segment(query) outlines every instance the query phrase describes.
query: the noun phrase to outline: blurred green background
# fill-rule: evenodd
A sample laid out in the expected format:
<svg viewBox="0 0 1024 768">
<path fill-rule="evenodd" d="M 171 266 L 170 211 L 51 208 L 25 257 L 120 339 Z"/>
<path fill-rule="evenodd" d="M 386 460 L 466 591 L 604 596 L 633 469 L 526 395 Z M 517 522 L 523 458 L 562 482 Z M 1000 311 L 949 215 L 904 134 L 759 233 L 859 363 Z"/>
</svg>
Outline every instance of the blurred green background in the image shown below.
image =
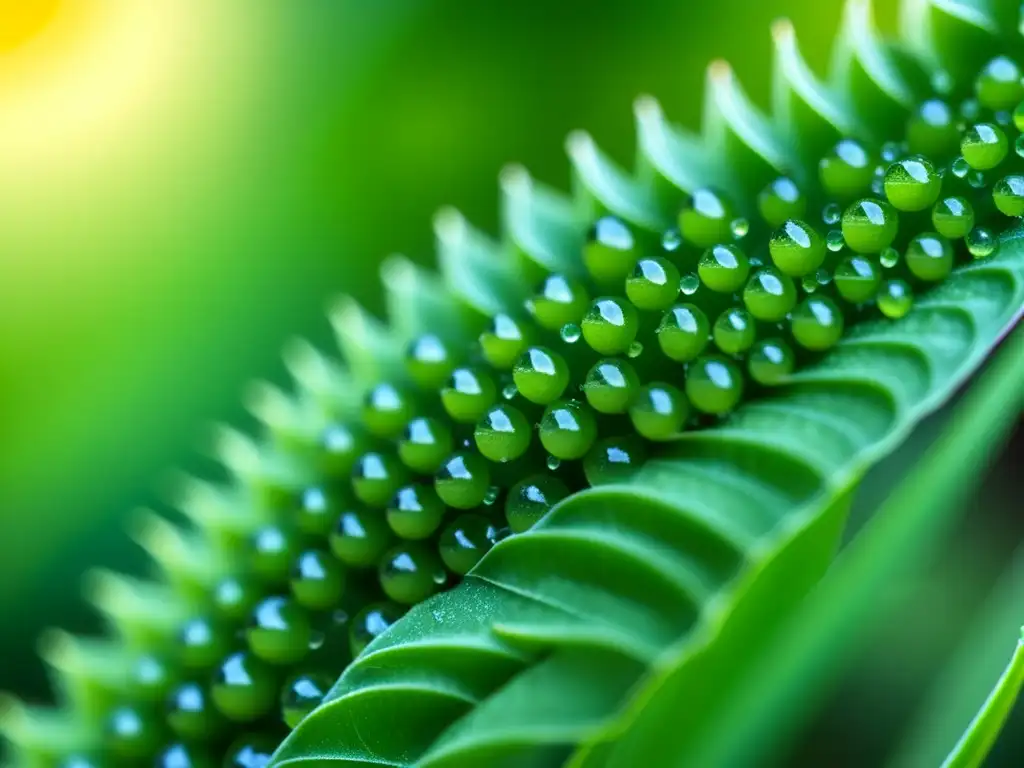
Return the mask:
<svg viewBox="0 0 1024 768">
<path fill-rule="evenodd" d="M 0 529 L 1 686 L 45 696 L 42 669 L 34 657 L 33 639 L 44 626 L 93 627 L 96 619 L 82 606 L 77 579 L 87 567 L 102 565 L 139 570 L 143 557 L 120 531 L 129 513 L 138 506 L 160 506 L 159 483 L 171 467 L 204 470 L 199 448 L 212 420 L 246 424 L 239 393 L 252 377 L 283 380 L 279 349 L 292 335 L 330 343 L 322 307 L 337 292 L 353 293 L 373 309 L 380 307 L 375 264 L 394 251 L 427 263 L 433 251 L 429 217 L 441 204 L 454 204 L 486 230 L 496 227 L 497 171 L 508 161 L 521 161 L 543 180 L 565 186 L 568 176 L 562 148 L 567 131 L 586 127 L 617 158 L 632 158 L 632 99 L 653 92 L 676 122 L 697 125 L 706 61 L 721 55 L 731 60 L 756 101 L 767 100 L 771 19 L 784 14 L 794 19 L 811 64 L 823 67 L 841 4 L 819 0 L 723 0 L 699 5 L 681 0 L 472 3 L 444 0 L 247 2 L 243 0 L 0 0 L 0 22 L 14 32 L 0 36 Z M 1000 496 L 998 473 L 977 517 L 985 521 L 954 569 L 940 569 L 910 604 L 935 619 L 925 598 L 956 596 L 940 606 L 960 617 L 926 625 L 933 640 L 923 651 L 899 625 L 887 644 L 907 657 L 864 660 L 860 683 L 843 692 L 817 730 L 827 735 L 846 726 L 864 734 L 838 750 L 867 756 L 892 736 L 907 700 L 920 693 L 1005 560 L 1011 491 Z M 860 700 L 872 682 L 907 690 L 891 708 Z"/>
</svg>

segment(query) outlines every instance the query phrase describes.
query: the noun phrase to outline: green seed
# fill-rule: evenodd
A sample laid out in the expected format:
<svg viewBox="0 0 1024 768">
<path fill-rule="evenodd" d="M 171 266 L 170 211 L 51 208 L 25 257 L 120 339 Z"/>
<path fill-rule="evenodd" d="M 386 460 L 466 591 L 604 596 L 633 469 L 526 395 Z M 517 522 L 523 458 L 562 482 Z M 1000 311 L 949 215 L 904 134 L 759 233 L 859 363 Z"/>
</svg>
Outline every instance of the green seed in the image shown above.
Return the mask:
<svg viewBox="0 0 1024 768">
<path fill-rule="evenodd" d="M 442 533 L 439 540 L 439 553 L 446 567 L 452 572 L 458 575 L 464 575 L 473 567 L 493 545 L 497 536 L 497 532 L 493 524 L 485 517 L 475 514 L 463 514 L 456 518 Z"/>
<path fill-rule="evenodd" d="M 630 275 L 639 256 L 639 252 L 633 233 L 624 222 L 613 216 L 605 216 L 597 220 L 588 233 L 587 241 L 583 250 L 583 260 L 585 267 L 596 282 L 606 287 L 618 287 Z"/>
<path fill-rule="evenodd" d="M 589 300 L 585 286 L 563 275 L 553 274 L 545 279 L 537 293 L 531 300 L 532 314 L 540 326 L 549 330 L 556 331 L 566 324 L 579 322 L 587 308 Z"/>
<path fill-rule="evenodd" d="M 307 550 L 300 555 L 293 569 L 291 584 L 291 590 L 299 604 L 311 610 L 318 611 L 325 610 L 334 606 L 340 601 L 345 589 L 346 575 L 342 565 L 327 552 L 319 550 Z"/>
<path fill-rule="evenodd" d="M 916 236 L 909 244 L 905 255 L 906 263 L 911 273 L 920 280 L 932 282 L 943 280 L 950 274 L 953 264 L 953 250 L 949 241 L 934 233 L 923 233 Z"/>
<path fill-rule="evenodd" d="M 405 609 L 396 603 L 388 602 L 383 602 L 369 605 L 360 610 L 353 619 L 349 629 L 350 637 L 350 648 L 353 657 L 357 657 L 372 641 L 382 634 L 403 616 Z"/>
<path fill-rule="evenodd" d="M 753 317 L 764 322 L 778 322 L 785 318 L 796 304 L 797 298 L 796 286 L 791 278 L 774 268 L 768 267 L 759 270 L 752 276 L 744 290 L 743 295 L 744 304 Z"/>
<path fill-rule="evenodd" d="M 158 702 L 163 701 L 176 678 L 175 670 L 164 659 L 152 653 L 143 653 L 134 662 L 130 672 L 129 685 L 130 692 L 135 699 L 148 702 Z"/>
<path fill-rule="evenodd" d="M 252 537 L 249 559 L 251 571 L 265 584 L 281 584 L 287 581 L 291 565 L 298 552 L 299 544 L 294 534 L 290 531 L 277 524 L 267 524 L 258 529 Z"/>
<path fill-rule="evenodd" d="M 520 410 L 507 404 L 500 404 L 492 407 L 482 418 L 475 428 L 474 437 L 477 448 L 484 457 L 494 462 L 503 463 L 520 457 L 528 450 L 531 441 L 532 431 L 530 423 Z"/>
<path fill-rule="evenodd" d="M 584 473 L 589 485 L 596 487 L 601 485 L 619 483 L 627 480 L 646 461 L 646 449 L 642 440 L 635 435 L 608 438 L 598 441 L 584 459 L 583 464 Z"/>
<path fill-rule="evenodd" d="M 516 363 L 513 372 L 513 380 L 520 394 L 529 401 L 539 404 L 545 404 L 559 398 L 569 384 L 570 371 L 565 359 L 558 353 L 544 347 L 530 347 Z"/>
<path fill-rule="evenodd" d="M 939 99 L 931 99 L 922 103 L 909 120 L 906 133 L 908 146 L 911 153 L 940 158 L 949 156 L 958 151 L 960 137 L 956 117 L 949 105 Z"/>
<path fill-rule="evenodd" d="M 721 293 L 733 293 L 741 288 L 747 280 L 749 273 L 749 261 L 745 253 L 737 246 L 730 244 L 713 246 L 705 251 L 698 262 L 698 274 L 702 282 L 713 291 Z"/>
<path fill-rule="evenodd" d="M 333 554 L 343 563 L 352 567 L 368 567 L 377 563 L 383 553 L 392 544 L 392 534 L 383 516 L 379 511 L 360 508 L 350 508 L 342 512 L 330 537 L 329 542 Z"/>
<path fill-rule="evenodd" d="M 122 706 L 113 710 L 107 718 L 105 730 L 105 741 L 106 751 L 111 755 L 129 764 L 133 761 L 151 757 L 160 744 L 162 734 L 156 719 L 148 716 L 144 711 L 128 706 Z"/>
<path fill-rule="evenodd" d="M 787 220 L 772 236 L 769 243 L 769 250 L 774 264 L 784 273 L 791 276 L 801 276 L 812 273 L 818 269 L 824 261 L 826 250 L 825 241 L 815 229 L 806 223 L 798 220 Z"/>
<path fill-rule="evenodd" d="M 1021 72 L 1016 63 L 1005 56 L 1000 56 L 991 60 L 982 70 L 975 83 L 975 92 L 980 104 L 994 111 L 1013 109 L 1024 97 L 1024 87 L 1021 82 Z"/>
<path fill-rule="evenodd" d="M 698 307 L 692 304 L 677 304 L 668 310 L 663 316 L 656 332 L 659 346 L 663 354 L 670 359 L 679 362 L 687 362 L 696 358 L 707 346 L 710 334 L 710 323 L 705 313 Z"/>
<path fill-rule="evenodd" d="M 679 293 L 680 274 L 674 264 L 661 257 L 644 257 L 637 262 L 631 275 L 625 282 L 626 295 L 637 308 L 644 310 L 661 310 L 670 306 Z"/>
<path fill-rule="evenodd" d="M 758 196 L 758 206 L 760 214 L 770 227 L 774 229 L 779 227 L 788 219 L 796 219 L 804 216 L 807 208 L 807 200 L 793 181 L 786 177 L 779 177 L 767 185 Z"/>
<path fill-rule="evenodd" d="M 975 220 L 975 215 L 972 205 L 966 198 L 958 196 L 950 196 L 938 201 L 935 205 L 932 212 L 932 222 L 937 232 L 948 239 L 955 239 L 964 238 L 973 228 Z"/>
<path fill-rule="evenodd" d="M 231 644 L 230 633 L 212 619 L 205 617 L 195 617 L 185 622 L 179 634 L 178 654 L 182 664 L 188 668 L 198 670 L 211 668 L 229 651 Z"/>
<path fill-rule="evenodd" d="M 254 610 L 246 631 L 246 639 L 250 649 L 259 659 L 275 664 L 284 665 L 296 663 L 307 655 L 313 634 L 312 625 L 308 614 L 294 599 L 280 596 L 271 596 L 260 602 Z"/>
<path fill-rule="evenodd" d="M 653 382 L 643 387 L 629 410 L 629 414 L 635 429 L 641 436 L 653 441 L 667 440 L 681 432 L 689 415 L 689 405 L 684 394 L 677 387 L 661 382 Z"/>
<path fill-rule="evenodd" d="M 425 389 L 435 389 L 444 383 L 455 366 L 452 352 L 441 338 L 434 334 L 424 334 L 413 340 L 407 352 L 406 366 L 413 380 L 421 387 Z"/>
<path fill-rule="evenodd" d="M 446 579 L 443 563 L 433 549 L 420 542 L 404 542 L 385 554 L 379 566 L 379 577 L 381 586 L 388 598 L 402 604 L 412 605 L 423 601 L 445 583 Z"/>
<path fill-rule="evenodd" d="M 250 579 L 244 579 L 237 576 L 228 576 L 217 582 L 213 589 L 212 604 L 216 613 L 231 622 L 238 622 L 246 618 L 261 595 L 260 587 Z"/>
<path fill-rule="evenodd" d="M 687 373 L 685 388 L 686 395 L 693 407 L 704 413 L 720 415 L 730 412 L 740 401 L 743 391 L 743 374 L 734 362 L 726 358 L 712 355 L 702 357 L 690 364 Z"/>
<path fill-rule="evenodd" d="M 965 239 L 968 250 L 975 259 L 985 258 L 991 256 L 998 250 L 999 244 L 997 237 L 988 228 L 980 227 L 976 227 L 969 232 Z"/>
<path fill-rule="evenodd" d="M 512 532 L 519 533 L 529 529 L 539 520 L 557 503 L 570 495 L 570 490 L 561 480 L 552 475 L 543 474 L 531 476 L 519 482 L 510 489 L 506 498 L 505 511 L 506 519 Z"/>
<path fill-rule="evenodd" d="M 998 126 L 991 123 L 978 123 L 966 131 L 961 141 L 961 152 L 964 159 L 972 169 L 984 171 L 997 167 L 1006 157 L 1008 153 L 1008 142 L 1005 132 Z"/>
<path fill-rule="evenodd" d="M 334 683 L 334 677 L 323 673 L 305 672 L 294 675 L 286 681 L 281 692 L 281 702 L 282 718 L 288 727 L 294 729 L 311 712 L 320 704 Z"/>
<path fill-rule="evenodd" d="M 180 742 L 170 745 L 161 751 L 154 761 L 154 768 L 215 768 L 214 761 L 209 756 L 193 745 Z"/>
<path fill-rule="evenodd" d="M 374 387 L 365 397 L 362 412 L 363 423 L 372 434 L 382 437 L 391 437 L 399 434 L 412 415 L 412 404 L 407 395 L 393 385 L 385 382 Z"/>
<path fill-rule="evenodd" d="M 403 539 L 418 540 L 428 538 L 438 529 L 445 514 L 445 507 L 432 485 L 412 484 L 399 489 L 386 512 L 386 518 L 389 526 L 393 532 Z"/>
<path fill-rule="evenodd" d="M 765 386 L 773 386 L 783 382 L 792 372 L 795 366 L 795 355 L 789 345 L 781 339 L 765 339 L 757 342 L 752 348 L 748 356 L 748 369 L 753 380 Z"/>
<path fill-rule="evenodd" d="M 361 456 L 354 467 L 352 477 L 352 486 L 357 499 L 368 506 L 384 508 L 399 488 L 408 481 L 408 471 L 393 453 L 370 451 Z"/>
<path fill-rule="evenodd" d="M 829 196 L 845 200 L 853 198 L 867 191 L 871 183 L 873 172 L 873 163 L 864 145 L 853 139 L 841 139 L 819 163 L 819 175 L 822 185 Z"/>
<path fill-rule="evenodd" d="M 483 503 L 490 487 L 490 475 L 488 462 L 478 454 L 462 450 L 450 456 L 442 465 L 435 477 L 435 489 L 438 495 L 446 505 L 458 509 L 470 509 Z"/>
<path fill-rule="evenodd" d="M 490 365 L 499 370 L 509 370 L 528 347 L 530 342 L 530 335 L 525 325 L 507 314 L 499 313 L 492 320 L 489 328 L 480 334 L 479 340 L 484 358 Z"/>
<path fill-rule="evenodd" d="M 1024 176 L 1015 174 L 1006 176 L 996 183 L 992 195 L 997 209 L 1006 216 L 1019 217 L 1024 216 Z"/>
<path fill-rule="evenodd" d="M 225 724 L 210 700 L 206 688 L 198 683 L 189 681 L 177 686 L 171 693 L 167 702 L 166 718 L 168 724 L 177 736 L 188 741 L 207 741 L 218 735 L 222 730 Z"/>
<path fill-rule="evenodd" d="M 416 474 L 432 474 L 453 448 L 453 439 L 450 427 L 443 420 L 427 417 L 417 417 L 407 424 L 398 445 L 398 454 L 402 462 Z"/>
<path fill-rule="evenodd" d="M 878 296 L 877 303 L 880 310 L 884 315 L 892 319 L 897 319 L 906 315 L 910 310 L 913 304 L 913 293 L 911 288 L 905 281 L 898 279 L 892 279 L 884 282 Z"/>
<path fill-rule="evenodd" d="M 941 192 L 942 180 L 932 163 L 923 156 L 914 156 L 892 163 L 887 169 L 884 179 L 884 188 L 888 201 L 898 210 L 911 212 L 924 210 L 934 204 Z"/>
<path fill-rule="evenodd" d="M 627 361 L 616 359 L 605 359 L 597 362 L 588 373 L 583 388 L 588 404 L 598 412 L 608 414 L 624 413 L 638 390 L 640 385 L 640 380 L 633 366 Z"/>
<path fill-rule="evenodd" d="M 211 697 L 218 710 L 230 720 L 238 722 L 247 722 L 257 720 L 273 708 L 278 691 L 276 677 L 272 668 L 248 651 L 240 651 L 230 655 L 220 664 L 211 689 Z"/>
<path fill-rule="evenodd" d="M 325 429 L 320 437 L 320 464 L 326 477 L 348 477 L 356 460 L 368 447 L 367 441 L 364 436 L 360 435 L 344 424 L 332 424 Z"/>
<path fill-rule="evenodd" d="M 804 300 L 793 312 L 791 323 L 791 331 L 798 344 L 811 351 L 821 351 L 831 348 L 841 339 L 844 327 L 844 319 L 842 313 L 833 300 L 825 296 L 813 296 Z"/>
<path fill-rule="evenodd" d="M 300 532 L 313 536 L 326 536 L 331 530 L 343 503 L 343 495 L 336 491 L 314 486 L 304 490 L 300 496 L 297 512 L 295 516 L 296 524 Z"/>
<path fill-rule="evenodd" d="M 722 312 L 716 320 L 713 329 L 713 338 L 720 350 L 730 355 L 738 355 L 750 348 L 756 337 L 756 331 L 754 319 L 748 311 L 741 308 L 732 307 Z"/>
<path fill-rule="evenodd" d="M 223 764 L 224 768 L 264 768 L 270 765 L 270 760 L 280 741 L 271 737 L 257 734 L 250 734 L 240 738 L 229 747 Z"/>
<path fill-rule="evenodd" d="M 683 237 L 686 241 L 700 248 L 707 248 L 717 243 L 730 241 L 731 237 L 731 223 L 735 218 L 733 208 L 723 196 L 714 190 L 703 188 L 695 191 L 684 203 L 678 217 L 679 227 Z"/>
<path fill-rule="evenodd" d="M 597 425 L 593 412 L 583 403 L 573 400 L 561 400 L 549 405 L 542 416 L 539 431 L 540 441 L 549 454 L 563 460 L 582 458 L 590 448 L 597 436 Z"/>
<path fill-rule="evenodd" d="M 636 338 L 639 325 L 637 309 L 625 299 L 613 297 L 603 297 L 595 300 L 584 317 L 581 326 L 583 337 L 589 346 L 601 355 L 613 355 L 625 353 Z"/>
<path fill-rule="evenodd" d="M 480 419 L 487 410 L 498 399 L 497 387 L 493 379 L 484 370 L 473 368 L 458 368 L 452 374 L 447 385 L 440 391 L 442 403 L 450 418 L 461 423 L 474 423 Z"/>
<path fill-rule="evenodd" d="M 855 252 L 865 254 L 878 253 L 892 244 L 897 234 L 899 222 L 897 213 L 888 202 L 872 199 L 861 199 L 845 209 L 842 220 L 842 233 L 848 247 Z"/>
<path fill-rule="evenodd" d="M 878 267 L 870 260 L 862 256 L 856 255 L 845 258 L 837 267 L 833 278 L 837 290 L 842 298 L 854 304 L 860 304 L 871 300 L 876 294 L 881 283 L 881 273 Z"/>
</svg>

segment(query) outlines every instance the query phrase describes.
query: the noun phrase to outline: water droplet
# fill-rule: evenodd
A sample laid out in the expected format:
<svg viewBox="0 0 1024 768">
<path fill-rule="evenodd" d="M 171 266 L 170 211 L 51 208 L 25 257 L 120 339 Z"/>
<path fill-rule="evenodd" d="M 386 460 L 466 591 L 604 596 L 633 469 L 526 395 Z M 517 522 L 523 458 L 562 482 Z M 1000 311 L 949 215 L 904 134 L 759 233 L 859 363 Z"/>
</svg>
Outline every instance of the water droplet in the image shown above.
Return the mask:
<svg viewBox="0 0 1024 768">
<path fill-rule="evenodd" d="M 1008 126 L 1012 120 L 1012 114 L 1007 110 L 999 110 L 994 115 L 996 123 L 1003 126 Z"/>
<path fill-rule="evenodd" d="M 881 197 L 884 193 L 884 177 L 880 176 L 875 176 L 870 184 L 870 188 L 873 194 Z"/>
<path fill-rule="evenodd" d="M 627 351 L 628 357 L 633 358 L 637 358 L 642 354 L 643 350 L 643 344 L 638 341 L 633 341 L 630 345 Z"/>
<path fill-rule="evenodd" d="M 693 295 L 699 289 L 700 283 L 699 277 L 694 273 L 688 273 L 681 278 L 680 283 L 680 291 L 686 295 Z"/>
<path fill-rule="evenodd" d="M 845 244 L 845 240 L 841 231 L 839 230 L 832 230 L 827 234 L 826 241 L 828 249 L 833 252 L 837 252 L 841 250 Z"/>
<path fill-rule="evenodd" d="M 831 225 L 837 224 L 841 221 L 842 209 L 839 203 L 828 203 L 823 209 L 822 216 L 824 223 Z"/>
<path fill-rule="evenodd" d="M 502 392 L 503 398 L 507 400 L 511 400 L 515 398 L 518 393 L 518 389 L 514 383 L 510 383 L 503 387 Z"/>
<path fill-rule="evenodd" d="M 484 504 L 488 506 L 493 505 L 497 499 L 500 493 L 500 487 L 492 485 L 488 489 L 483 500 Z"/>
<path fill-rule="evenodd" d="M 968 176 L 968 182 L 970 186 L 976 189 L 980 189 L 984 187 L 985 183 L 985 177 L 983 172 L 979 170 L 974 170 Z"/>
<path fill-rule="evenodd" d="M 750 258 L 749 261 L 751 267 L 759 267 L 763 266 L 763 260 L 759 257 L 755 256 Z"/>
<path fill-rule="evenodd" d="M 893 268 L 899 263 L 899 252 L 894 248 L 890 247 L 883 250 L 880 255 L 880 261 L 883 267 L 888 268 Z"/>
<path fill-rule="evenodd" d="M 961 155 L 955 159 L 951 165 L 952 173 L 958 178 L 962 179 L 966 177 L 970 169 L 970 167 L 965 159 Z"/>
<path fill-rule="evenodd" d="M 1017 139 L 1015 143 L 1015 151 L 1019 156 L 1024 157 L 1024 135 L 1020 135 Z"/>
<path fill-rule="evenodd" d="M 801 285 L 804 291 L 808 293 L 813 293 L 818 289 L 819 285 L 815 277 L 811 275 L 805 275 L 801 280 Z"/>
<path fill-rule="evenodd" d="M 671 252 L 678 250 L 681 246 L 683 241 L 680 230 L 677 228 L 673 228 L 666 231 L 662 237 L 662 246 L 664 250 Z"/>
<path fill-rule="evenodd" d="M 309 646 L 310 650 L 317 650 L 322 647 L 325 641 L 325 636 L 323 632 L 315 631 L 310 635 Z"/>
<path fill-rule="evenodd" d="M 741 239 L 747 235 L 749 231 L 749 223 L 747 219 L 741 217 L 733 220 L 730 224 L 730 229 L 735 239 Z"/>
<path fill-rule="evenodd" d="M 965 239 L 968 250 L 975 259 L 979 259 L 988 257 L 994 254 L 998 248 L 998 241 L 996 237 L 989 229 L 982 227 L 976 227 L 968 233 Z"/>
<path fill-rule="evenodd" d="M 826 286 L 832 281 L 832 276 L 830 272 L 823 267 L 818 270 L 815 275 L 815 278 L 819 285 Z"/>
<path fill-rule="evenodd" d="M 560 331 L 560 337 L 567 343 L 572 344 L 578 341 L 581 336 L 581 330 L 578 324 L 572 323 L 568 323 L 563 325 Z"/>
<path fill-rule="evenodd" d="M 891 163 L 898 159 L 902 153 L 902 148 L 899 142 L 894 141 L 890 141 L 883 144 L 881 151 L 881 156 L 884 161 Z M 884 173 L 884 168 L 882 172 Z"/>
<path fill-rule="evenodd" d="M 973 98 L 968 98 L 961 103 L 959 111 L 961 116 L 966 120 L 970 122 L 976 121 L 980 115 L 981 111 L 981 106 L 977 99 Z"/>
<path fill-rule="evenodd" d="M 935 71 L 932 75 L 931 80 L 931 86 L 938 94 L 943 95 L 950 93 L 953 87 L 953 80 L 949 72 L 940 69 Z"/>
<path fill-rule="evenodd" d="M 546 465 L 550 471 L 554 471 L 558 469 L 561 465 L 561 460 L 553 455 L 548 455 L 546 461 Z"/>
</svg>

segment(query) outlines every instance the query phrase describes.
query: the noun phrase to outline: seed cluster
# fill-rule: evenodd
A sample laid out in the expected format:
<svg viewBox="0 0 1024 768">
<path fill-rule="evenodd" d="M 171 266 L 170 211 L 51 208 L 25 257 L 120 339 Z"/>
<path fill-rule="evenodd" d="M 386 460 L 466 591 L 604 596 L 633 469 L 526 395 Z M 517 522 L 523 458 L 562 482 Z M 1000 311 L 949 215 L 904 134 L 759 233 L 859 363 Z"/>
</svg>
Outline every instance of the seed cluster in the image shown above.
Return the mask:
<svg viewBox="0 0 1024 768">
<path fill-rule="evenodd" d="M 501 538 L 527 530 L 557 502 L 587 485 L 606 483 L 638 464 L 657 443 L 724 418 L 748 395 L 786 382 L 793 371 L 838 343 L 847 325 L 872 316 L 898 318 L 910 311 L 915 293 L 947 277 L 957 263 L 994 254 L 1001 217 L 1024 216 L 1024 87 L 1016 63 L 998 57 L 978 75 L 974 97 L 955 107 L 938 97 L 927 100 L 910 117 L 904 139 L 876 149 L 849 137 L 838 142 L 820 161 L 818 184 L 806 190 L 785 175 L 774 180 L 756 197 L 757 215 L 745 220 L 726 196 L 713 189 L 695 189 L 679 210 L 678 227 L 662 233 L 643 232 L 610 214 L 593 221 L 577 272 L 548 274 L 522 308 L 492 317 L 473 345 L 458 344 L 438 333 L 426 333 L 409 344 L 403 376 L 379 383 L 366 394 L 358 419 L 331 424 L 318 435 L 315 463 L 321 476 L 297 495 L 284 494 L 279 515 L 248 540 L 244 564 L 210 591 L 207 613 L 187 620 L 171 647 L 141 657 L 127 703 L 111 711 L 104 751 L 117 765 L 153 763 L 166 768 L 209 765 L 227 749 L 226 766 L 261 766 L 284 726 L 293 727 L 318 704 L 346 663 L 413 605 L 456 582 Z"/>
</svg>

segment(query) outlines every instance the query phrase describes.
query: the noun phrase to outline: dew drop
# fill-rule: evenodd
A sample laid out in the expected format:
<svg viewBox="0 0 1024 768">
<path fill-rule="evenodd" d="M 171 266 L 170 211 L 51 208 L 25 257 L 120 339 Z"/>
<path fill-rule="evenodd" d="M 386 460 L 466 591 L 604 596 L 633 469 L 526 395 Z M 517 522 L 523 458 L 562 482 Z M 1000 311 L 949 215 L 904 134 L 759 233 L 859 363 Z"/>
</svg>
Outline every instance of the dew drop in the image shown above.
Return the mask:
<svg viewBox="0 0 1024 768">
<path fill-rule="evenodd" d="M 735 239 L 741 239 L 748 234 L 750 226 L 747 219 L 741 217 L 733 220 L 730 224 L 730 229 Z"/>
<path fill-rule="evenodd" d="M 694 273 L 688 273 L 681 278 L 680 283 L 680 291 L 684 294 L 688 296 L 692 295 L 697 292 L 700 285 L 699 277 Z"/>
<path fill-rule="evenodd" d="M 560 336 L 564 342 L 571 344 L 577 343 L 581 336 L 581 330 L 578 324 L 572 323 L 566 323 L 560 330 Z"/>
<path fill-rule="evenodd" d="M 550 471 L 554 471 L 558 469 L 561 465 L 561 460 L 554 456 L 549 454 L 546 459 L 546 465 Z"/>
<path fill-rule="evenodd" d="M 968 233 L 965 239 L 968 250 L 975 259 L 979 259 L 988 257 L 994 254 L 998 248 L 998 240 L 991 230 L 983 227 L 977 227 Z"/>
<path fill-rule="evenodd" d="M 815 274 L 815 278 L 819 285 L 824 286 L 829 284 L 832 280 L 832 276 L 830 272 L 823 267 L 818 270 Z"/>
<path fill-rule="evenodd" d="M 842 209 L 839 203 L 828 203 L 823 209 L 822 216 L 824 223 L 831 225 L 837 224 L 841 221 Z"/>
<path fill-rule="evenodd" d="M 979 117 L 981 113 L 981 106 L 977 99 L 973 98 L 968 98 L 961 103 L 959 111 L 964 120 L 971 122 L 975 122 Z"/>
<path fill-rule="evenodd" d="M 940 69 L 934 72 L 931 77 L 931 85 L 935 92 L 942 95 L 950 93 L 953 87 L 953 79 L 948 71 Z"/>
<path fill-rule="evenodd" d="M 979 170 L 974 170 L 968 174 L 968 182 L 970 186 L 976 189 L 982 189 L 985 185 L 985 177 L 983 172 Z"/>
<path fill-rule="evenodd" d="M 958 178 L 962 179 L 966 177 L 970 170 L 970 166 L 962 156 L 958 156 L 953 162 L 951 166 L 952 173 Z"/>
<path fill-rule="evenodd" d="M 492 485 L 488 489 L 484 497 L 483 502 L 485 505 L 490 506 L 494 504 L 500 493 L 500 487 Z"/>
<path fill-rule="evenodd" d="M 801 286 L 806 293 L 814 293 L 819 287 L 817 280 L 813 275 L 805 275 L 801 280 Z"/>
<path fill-rule="evenodd" d="M 630 358 L 637 358 L 642 354 L 643 350 L 643 344 L 638 341 L 633 341 L 630 345 L 627 351 L 627 356 Z"/>
<path fill-rule="evenodd" d="M 902 148 L 899 142 L 894 141 L 890 141 L 883 144 L 881 151 L 881 156 L 884 161 L 891 163 L 898 159 L 902 153 Z"/>
<path fill-rule="evenodd" d="M 826 240 L 826 244 L 829 250 L 833 252 L 837 252 L 841 250 L 845 244 L 845 240 L 841 231 L 839 230 L 831 230 L 827 235 Z"/>
<path fill-rule="evenodd" d="M 1020 135 L 1017 139 L 1015 143 L 1015 150 L 1018 156 L 1024 157 L 1024 135 Z"/>
<path fill-rule="evenodd" d="M 891 269 L 897 265 L 899 261 L 899 253 L 895 248 L 889 247 L 880 252 L 880 261 L 883 267 Z"/>
<path fill-rule="evenodd" d="M 1000 110 L 995 112 L 994 117 L 996 123 L 1002 126 L 1009 126 L 1012 121 L 1012 114 L 1007 110 Z"/>
<path fill-rule="evenodd" d="M 510 383 L 503 387 L 502 392 L 502 397 L 507 400 L 511 400 L 515 398 L 518 393 L 518 389 L 514 383 Z"/>
<path fill-rule="evenodd" d="M 323 632 L 315 631 L 310 635 L 309 646 L 310 650 L 317 650 L 323 646 L 325 641 L 325 636 Z"/>
<path fill-rule="evenodd" d="M 680 230 L 677 228 L 673 228 L 668 230 L 663 234 L 661 243 L 664 250 L 671 252 L 678 250 L 681 246 L 683 241 Z"/>
</svg>

